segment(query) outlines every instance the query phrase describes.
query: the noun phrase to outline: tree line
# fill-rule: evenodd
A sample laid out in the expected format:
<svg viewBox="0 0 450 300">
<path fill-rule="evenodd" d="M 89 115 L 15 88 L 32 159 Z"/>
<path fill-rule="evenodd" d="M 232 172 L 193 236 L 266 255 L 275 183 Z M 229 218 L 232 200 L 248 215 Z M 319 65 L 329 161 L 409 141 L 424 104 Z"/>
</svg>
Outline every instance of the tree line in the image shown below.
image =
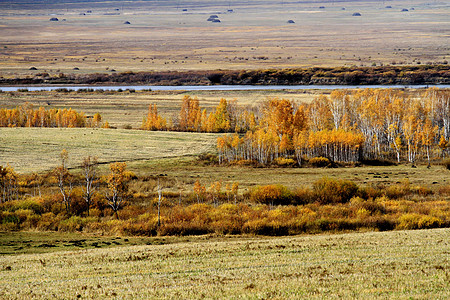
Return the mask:
<svg viewBox="0 0 450 300">
<path fill-rule="evenodd" d="M 446 64 L 440 65 L 396 66 L 361 67 L 354 66 L 350 67 L 325 67 L 251 70 L 225 70 L 191 71 L 128 72 L 84 74 L 66 74 L 62 73 L 51 75 L 45 72 L 37 73 L 34 77 L 14 78 L 0 78 L 0 85 L 37 84 L 125 84 L 174 85 L 212 85 L 216 84 L 233 85 L 309 85 L 320 84 L 343 85 L 354 85 L 363 84 L 367 85 L 382 84 L 398 84 L 402 85 L 421 84 L 448 84 L 450 67 Z"/>
<path fill-rule="evenodd" d="M 12 109 L 0 108 L 0 127 L 66 127 L 70 128 L 79 127 L 109 127 L 108 122 L 103 122 L 102 117 L 98 112 L 92 116 L 88 117 L 82 112 L 78 112 L 72 109 L 58 109 L 54 108 L 48 110 L 43 107 L 39 107 L 38 109 L 34 109 L 33 105 L 29 103 L 27 103 Z"/>
<path fill-rule="evenodd" d="M 404 160 L 414 164 L 419 157 L 425 158 L 429 164 L 431 160 L 447 156 L 450 146 L 450 91 L 446 89 L 430 88 L 417 95 L 396 89 L 333 90 L 330 95 L 319 95 L 311 103 L 300 103 L 284 99 L 273 98 L 262 102 L 257 105 L 244 107 L 238 106 L 237 102 L 221 99 L 219 105 L 209 112 L 201 107 L 198 99 L 187 96 L 183 98 L 179 114 L 169 122 L 158 114 L 156 105 L 151 105 L 147 117 L 143 119 L 142 129 L 153 130 L 169 130 L 199 132 L 216 132 L 231 133 L 218 138 L 217 143 L 219 162 L 246 161 L 255 161 L 261 164 L 269 164 L 281 158 L 295 160 L 300 166 L 303 160 L 315 157 L 324 157 L 337 162 L 356 162 L 366 160 Z"/>
</svg>

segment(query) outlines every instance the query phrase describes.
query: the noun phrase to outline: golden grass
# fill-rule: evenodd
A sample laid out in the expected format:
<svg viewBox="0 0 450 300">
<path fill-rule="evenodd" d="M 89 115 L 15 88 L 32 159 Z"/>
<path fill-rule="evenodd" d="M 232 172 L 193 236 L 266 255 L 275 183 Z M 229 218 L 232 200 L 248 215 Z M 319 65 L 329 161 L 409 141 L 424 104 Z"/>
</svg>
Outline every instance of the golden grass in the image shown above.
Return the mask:
<svg viewBox="0 0 450 300">
<path fill-rule="evenodd" d="M 154 132 L 135 130 L 114 129 L 44 128 L 0 128 L 0 165 L 10 164 L 17 172 L 38 172 L 52 169 L 60 164 L 59 153 L 65 148 L 69 153 L 69 166 L 73 167 L 81 164 L 83 158 L 89 155 L 98 157 L 99 163 L 107 163 L 117 161 L 124 161 L 149 160 L 161 158 L 189 156 L 214 150 L 217 134 L 203 134 L 168 132 Z"/>
<path fill-rule="evenodd" d="M 71 108 L 83 112 L 87 115 L 92 115 L 98 112 L 113 126 L 121 128 L 127 125 L 137 128 L 141 126 L 143 117 L 147 115 L 149 104 L 156 104 L 160 114 L 168 120 L 174 116 L 178 116 L 183 96 L 188 95 L 199 98 L 201 108 L 210 111 L 218 105 L 222 97 L 228 100 L 236 100 L 239 106 L 256 105 L 270 97 L 275 97 L 304 102 L 311 102 L 318 93 L 330 93 L 324 90 L 268 90 L 264 91 L 192 91 L 188 92 L 178 91 L 169 92 L 161 91 L 150 92 L 146 91 L 137 91 L 133 93 L 124 92 L 120 93 L 78 93 L 74 92 L 64 93 L 52 91 L 0 93 L 0 108 L 13 108 L 28 102 L 36 107 L 43 106 L 47 108 Z"/>
<path fill-rule="evenodd" d="M 253 299 L 340 299 L 344 298 L 373 299 L 393 298 L 398 299 L 445 299 L 450 296 L 448 250 L 449 229 L 436 229 L 432 230 L 380 232 L 269 238 L 250 238 L 211 240 L 193 239 L 193 241 L 166 245 L 135 246 L 60 252 L 41 254 L 28 254 L 0 257 L 0 292 L 4 299 L 70 299 L 74 298 L 95 299 L 200 299 L 236 298 Z"/>
<path fill-rule="evenodd" d="M 228 6 L 211 1 L 183 1 L 177 11 L 175 0 L 167 5 L 155 5 L 155 1 L 140 2 L 138 7 L 127 2 L 121 15 L 104 15 L 113 12 L 114 2 L 102 7 L 94 3 L 49 7 L 34 7 L 35 16 L 28 16 L 28 10 L 15 6 L 1 5 L 2 23 L 0 71 L 6 77 L 47 72 L 52 74 L 65 73 L 87 73 L 121 71 L 234 69 L 249 69 L 324 66 L 399 64 L 433 63 L 448 60 L 445 31 L 448 27 L 448 7 L 439 2 L 427 3 L 418 0 L 387 3 L 366 1 L 334 3 L 325 2 L 307 3 L 283 1 L 283 5 L 275 1 L 253 1 L 238 2 L 228 1 L 235 12 L 226 14 Z M 217 24 L 205 21 L 211 13 L 218 13 L 222 22 Z M 49 22 L 50 13 L 58 14 L 58 18 L 67 21 Z M 94 13 L 82 16 L 78 14 L 92 8 Z M 360 12 L 362 17 L 352 17 L 353 12 Z M 286 24 L 289 19 L 295 20 L 296 24 Z M 401 13 L 402 8 L 416 9 Z M 181 11 L 183 5 L 188 8 L 188 12 Z M 393 9 L 385 9 L 386 4 L 392 5 Z M 132 25 L 123 25 L 124 21 L 130 21 Z M 29 71 L 33 65 L 38 71 Z M 323 4 L 326 9 L 318 9 Z"/>
</svg>

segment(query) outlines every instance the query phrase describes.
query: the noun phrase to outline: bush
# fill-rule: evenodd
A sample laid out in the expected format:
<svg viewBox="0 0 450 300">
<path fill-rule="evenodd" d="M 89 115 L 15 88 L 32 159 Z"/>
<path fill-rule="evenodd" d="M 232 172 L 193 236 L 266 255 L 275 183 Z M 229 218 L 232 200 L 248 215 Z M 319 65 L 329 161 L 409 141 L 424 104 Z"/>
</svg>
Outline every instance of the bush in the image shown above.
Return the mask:
<svg viewBox="0 0 450 300">
<path fill-rule="evenodd" d="M 43 199 L 38 197 L 34 197 L 32 198 L 28 198 L 24 200 L 15 200 L 6 202 L 1 205 L 0 209 L 2 210 L 6 210 L 14 212 L 14 211 L 21 210 L 30 210 L 34 213 L 38 214 L 42 214 L 45 210 L 43 206 Z"/>
<path fill-rule="evenodd" d="M 327 167 L 331 165 L 331 161 L 327 158 L 323 157 L 314 157 L 309 160 L 309 164 L 314 167 Z"/>
<path fill-rule="evenodd" d="M 294 203 L 292 204 L 305 204 L 313 202 L 314 198 L 313 192 L 308 188 L 304 187 L 300 187 L 302 188 L 297 188 L 294 193 Z"/>
<path fill-rule="evenodd" d="M 281 157 L 280 157 L 276 159 L 275 158 L 274 162 L 277 166 L 284 167 L 291 167 L 296 165 L 296 164 L 295 160 Z"/>
<path fill-rule="evenodd" d="M 448 159 L 443 162 L 444 167 L 448 170 L 450 170 L 450 159 Z"/>
<path fill-rule="evenodd" d="M 273 205 L 287 205 L 292 203 L 293 197 L 292 193 L 284 186 L 280 185 L 266 185 L 264 186 L 258 186 L 250 192 L 250 200 L 255 203 L 259 203 Z"/>
<path fill-rule="evenodd" d="M 385 189 L 384 193 L 386 197 L 390 198 L 391 199 L 397 199 L 402 198 L 410 193 L 410 185 L 408 180 L 405 180 L 403 183 L 399 184 L 392 185 Z"/>
<path fill-rule="evenodd" d="M 399 222 L 397 226 L 397 229 L 419 229 L 436 228 L 440 227 L 443 223 L 444 222 L 440 219 L 432 216 L 416 214 L 412 213 L 413 214 L 406 214 L 402 215 L 399 219 Z"/>
<path fill-rule="evenodd" d="M 340 180 L 330 179 L 325 177 L 317 181 L 313 184 L 313 198 L 321 204 L 342 203 L 348 202 L 353 196 L 355 196 L 358 190 L 358 186 L 354 183 L 350 181 L 346 180 Z"/>
<path fill-rule="evenodd" d="M 218 164 L 219 162 L 218 156 L 214 154 L 208 153 L 203 153 L 198 156 L 199 160 L 209 165 Z"/>
</svg>

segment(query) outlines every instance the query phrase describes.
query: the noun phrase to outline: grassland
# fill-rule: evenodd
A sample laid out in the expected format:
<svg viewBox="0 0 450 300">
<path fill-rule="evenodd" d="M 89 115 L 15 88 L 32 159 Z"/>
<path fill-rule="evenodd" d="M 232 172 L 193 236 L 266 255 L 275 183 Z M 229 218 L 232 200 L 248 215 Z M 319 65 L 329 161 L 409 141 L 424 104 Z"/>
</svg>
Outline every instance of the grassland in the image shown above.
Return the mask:
<svg viewBox="0 0 450 300">
<path fill-rule="evenodd" d="M 13 1 L 2 1 L 1 6 L 0 64 L 1 76 L 10 77 L 49 73 L 53 75 L 61 73 L 82 73 L 166 70 L 204 70 L 227 69 L 233 70 L 322 66 L 366 66 L 386 64 L 415 65 L 448 61 L 449 56 L 446 32 L 449 28 L 448 17 L 449 7 L 444 3 L 418 0 L 389 3 L 366 1 L 352 1 L 335 3 L 328 1 L 274 1 L 270 0 L 228 1 L 130 1 L 126 3 L 115 1 L 61 3 L 49 2 L 34 5 L 30 3 L 15 5 Z M 206 22 L 210 14 L 217 14 L 222 23 Z M 49 22 L 50 17 L 59 17 L 59 22 Z M 360 18 L 351 15 L 356 12 L 362 13 Z M 287 20 L 294 20 L 296 24 L 288 24 Z M 384 8 L 388 3 L 393 8 Z"/>
<path fill-rule="evenodd" d="M 214 150 L 216 134 L 193 134 L 166 132 L 153 132 L 133 130 L 85 129 L 72 129 L 14 128 L 0 128 L 0 163 L 4 165 L 9 162 L 18 172 L 37 172 L 51 169 L 58 165 L 59 154 L 63 148 L 70 152 L 71 167 L 81 164 L 82 158 L 89 155 L 98 157 L 100 163 L 106 163 L 116 161 L 124 161 L 149 160 L 161 158 L 190 156 Z"/>
<path fill-rule="evenodd" d="M 74 298 L 89 299 L 108 299 L 112 298 L 129 299 L 200 299 L 236 298 L 253 299 L 339 299 L 343 298 L 374 299 L 445 299 L 450 296 L 448 251 L 449 247 L 448 238 L 450 233 L 447 228 L 433 230 L 380 232 L 269 238 L 244 237 L 237 239 L 225 237 L 221 239 L 193 238 L 189 242 L 161 245 L 118 246 L 106 248 L 36 254 L 4 255 L 0 257 L 0 291 L 3 299 L 70 299 Z"/>
<path fill-rule="evenodd" d="M 240 106 L 255 105 L 269 97 L 277 97 L 296 101 L 309 102 L 317 95 L 323 93 L 329 93 L 329 91 L 323 90 L 277 90 L 255 91 L 180 91 L 171 92 L 157 91 L 137 91 L 133 93 L 126 92 L 80 93 L 72 92 L 68 93 L 44 91 L 32 92 L 6 92 L 0 93 L 0 108 L 14 108 L 27 102 L 32 104 L 36 107 L 43 106 L 47 108 L 72 108 L 78 111 L 82 111 L 89 116 L 98 112 L 114 127 L 123 128 L 128 125 L 135 129 L 141 127 L 143 117 L 147 115 L 149 104 L 157 104 L 159 113 L 168 120 L 179 114 L 180 106 L 184 95 L 188 95 L 199 99 L 201 107 L 210 111 L 217 106 L 221 98 L 229 100 L 236 100 Z"/>
<path fill-rule="evenodd" d="M 186 184 L 190 190 L 194 181 L 198 179 L 207 184 L 217 181 L 225 183 L 240 182 L 242 192 L 256 185 L 283 184 L 290 188 L 309 185 L 325 176 L 332 178 L 348 179 L 362 185 L 382 184 L 387 185 L 408 181 L 414 185 L 421 185 L 436 189 L 449 184 L 448 173 L 441 165 L 433 165 L 430 169 L 423 165 L 413 169 L 409 165 L 389 166 L 370 166 L 346 168 L 256 168 L 248 166 L 210 166 L 198 161 L 198 155 L 207 152 L 214 152 L 217 134 L 207 134 L 164 132 L 152 132 L 136 130 L 112 129 L 63 129 L 41 128 L 0 128 L 0 165 L 10 164 L 18 173 L 41 172 L 51 170 L 59 164 L 59 154 L 62 149 L 68 149 L 70 156 L 69 166 L 75 168 L 81 164 L 83 158 L 89 155 L 97 156 L 101 164 L 117 161 L 126 161 L 130 170 L 141 176 L 161 174 L 166 174 L 178 182 Z"/>
</svg>

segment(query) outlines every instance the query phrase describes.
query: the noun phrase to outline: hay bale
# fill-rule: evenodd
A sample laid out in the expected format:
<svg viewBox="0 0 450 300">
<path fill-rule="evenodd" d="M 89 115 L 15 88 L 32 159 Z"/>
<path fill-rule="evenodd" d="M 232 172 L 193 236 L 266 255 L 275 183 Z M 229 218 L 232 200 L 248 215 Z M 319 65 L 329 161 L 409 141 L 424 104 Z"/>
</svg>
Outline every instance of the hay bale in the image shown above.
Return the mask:
<svg viewBox="0 0 450 300">
<path fill-rule="evenodd" d="M 128 21 L 125 21 L 124 24 L 128 25 L 132 24 Z"/>
<path fill-rule="evenodd" d="M 404 12 L 408 12 L 409 10 L 405 8 L 404 8 L 400 11 Z"/>
<path fill-rule="evenodd" d="M 295 21 L 291 20 L 288 20 L 287 23 L 290 24 L 295 24 Z"/>
<path fill-rule="evenodd" d="M 360 16 L 362 15 L 358 12 L 356 12 L 351 15 L 353 16 Z"/>
<path fill-rule="evenodd" d="M 37 68 L 36 67 L 33 67 L 29 68 L 29 70 L 37 70 Z"/>
<path fill-rule="evenodd" d="M 218 16 L 216 15 L 210 15 L 210 18 L 218 18 Z"/>
<path fill-rule="evenodd" d="M 388 9 L 392 8 L 393 7 L 389 5 L 387 6 L 384 7 Z"/>
<path fill-rule="evenodd" d="M 50 21 L 54 22 L 59 21 L 59 19 L 55 17 L 54 17 L 50 18 L 49 22 Z"/>
<path fill-rule="evenodd" d="M 320 6 L 319 9 L 325 9 L 325 6 Z"/>
<path fill-rule="evenodd" d="M 220 23 L 221 21 L 218 19 L 214 19 L 210 22 L 216 23 Z"/>
</svg>

